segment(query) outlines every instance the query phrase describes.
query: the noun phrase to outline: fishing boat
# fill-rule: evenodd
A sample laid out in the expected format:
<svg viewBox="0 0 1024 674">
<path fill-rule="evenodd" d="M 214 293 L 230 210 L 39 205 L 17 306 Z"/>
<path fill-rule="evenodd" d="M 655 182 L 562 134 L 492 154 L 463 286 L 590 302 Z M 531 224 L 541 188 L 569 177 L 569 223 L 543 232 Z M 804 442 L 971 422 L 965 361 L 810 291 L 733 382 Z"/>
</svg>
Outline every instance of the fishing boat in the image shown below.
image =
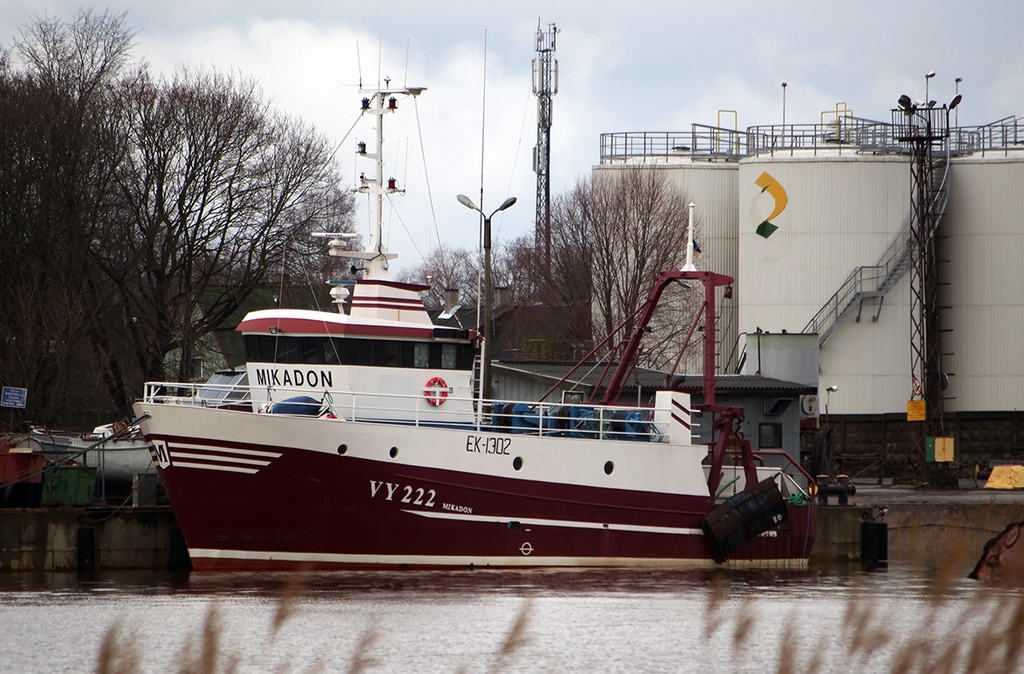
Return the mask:
<svg viewBox="0 0 1024 674">
<path fill-rule="evenodd" d="M 360 189 L 369 193 L 374 227 L 365 251 L 346 252 L 341 235 L 330 235 L 332 253 L 353 257 L 364 265 L 357 283 L 337 287 L 337 312 L 278 308 L 251 312 L 238 324 L 246 348 L 247 393 L 226 404 L 210 404 L 216 385 L 150 382 L 134 408 L 197 570 L 259 570 L 371 568 L 576 567 L 805 566 L 816 534 L 816 514 L 810 477 L 783 453 L 756 452 L 735 431 L 743 409 L 715 404 L 715 296 L 733 283 L 729 276 L 692 269 L 662 271 L 633 326 L 601 399 L 585 403 L 483 399 L 481 336 L 476 330 L 436 326 L 419 297 L 428 287 L 391 280 L 387 265 L 394 256 L 381 242 L 382 196 L 398 187 L 382 180 L 382 122 L 403 97 L 418 95 L 422 88 L 368 91 L 361 110 L 375 119 L 377 150 L 359 153 L 376 161 L 376 175 L 363 177 Z M 619 405 L 618 394 L 636 358 L 645 327 L 664 289 L 678 283 L 703 288 L 704 390 L 700 405 L 692 405 L 688 393 L 663 389 L 647 407 Z M 695 425 L 710 429 L 711 443 L 697 442 Z"/>
</svg>

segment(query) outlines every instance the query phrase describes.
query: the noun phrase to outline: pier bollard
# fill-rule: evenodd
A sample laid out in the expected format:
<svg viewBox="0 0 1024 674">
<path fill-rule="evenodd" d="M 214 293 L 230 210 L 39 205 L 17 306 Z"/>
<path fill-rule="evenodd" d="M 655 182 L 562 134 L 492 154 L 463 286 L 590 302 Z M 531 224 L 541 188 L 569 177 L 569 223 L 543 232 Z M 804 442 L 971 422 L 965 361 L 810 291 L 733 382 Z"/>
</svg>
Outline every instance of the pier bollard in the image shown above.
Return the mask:
<svg viewBox="0 0 1024 674">
<path fill-rule="evenodd" d="M 887 523 L 879 521 L 863 521 L 861 529 L 861 557 L 862 561 L 874 563 L 887 563 L 887 542 L 888 538 Z"/>
<path fill-rule="evenodd" d="M 95 567 L 95 549 L 96 545 L 95 536 L 95 529 L 90 527 L 79 527 L 77 531 L 77 567 L 78 571 L 93 571 Z"/>
<path fill-rule="evenodd" d="M 818 493 L 818 506 L 828 506 L 828 485 L 829 479 L 828 475 L 818 475 L 816 478 L 817 489 Z"/>
<path fill-rule="evenodd" d="M 849 504 L 848 494 L 849 495 L 848 489 L 849 475 L 838 475 L 837 480 L 839 489 L 838 498 L 838 505 L 845 506 Z"/>
</svg>

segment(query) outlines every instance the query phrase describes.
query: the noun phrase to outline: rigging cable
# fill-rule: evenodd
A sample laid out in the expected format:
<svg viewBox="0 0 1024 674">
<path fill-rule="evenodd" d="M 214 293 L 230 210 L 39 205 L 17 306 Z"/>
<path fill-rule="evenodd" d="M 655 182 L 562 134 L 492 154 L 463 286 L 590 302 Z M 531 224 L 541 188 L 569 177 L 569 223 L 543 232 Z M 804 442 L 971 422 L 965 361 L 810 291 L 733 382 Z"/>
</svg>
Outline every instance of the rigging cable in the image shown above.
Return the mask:
<svg viewBox="0 0 1024 674">
<path fill-rule="evenodd" d="M 409 237 L 411 243 L 417 254 L 420 255 L 421 259 L 425 259 L 422 252 L 416 244 L 415 240 L 414 240 L 409 228 L 404 221 L 394 202 L 392 200 L 390 195 L 386 193 L 385 197 L 391 207 L 391 215 L 398 218 L 400 224 Z"/>
<path fill-rule="evenodd" d="M 413 97 L 413 102 L 421 153 L 421 157 L 423 162 L 426 190 L 432 220 L 438 246 L 441 246 L 441 239 L 431 191 L 429 175 L 425 153 L 425 148 L 419 115 L 417 97 Z M 433 247 L 428 244 L 428 252 Z"/>
<path fill-rule="evenodd" d="M 511 194 L 515 177 L 515 172 L 518 161 L 519 154 L 522 147 L 525 130 L 526 122 L 529 110 L 529 104 L 532 98 L 532 93 L 528 92 L 526 98 L 526 104 L 524 107 L 523 118 L 520 129 L 520 135 L 513 158 L 513 162 L 506 192 L 507 199 Z M 498 232 L 500 233 L 500 223 L 503 218 L 499 222 Z"/>
</svg>

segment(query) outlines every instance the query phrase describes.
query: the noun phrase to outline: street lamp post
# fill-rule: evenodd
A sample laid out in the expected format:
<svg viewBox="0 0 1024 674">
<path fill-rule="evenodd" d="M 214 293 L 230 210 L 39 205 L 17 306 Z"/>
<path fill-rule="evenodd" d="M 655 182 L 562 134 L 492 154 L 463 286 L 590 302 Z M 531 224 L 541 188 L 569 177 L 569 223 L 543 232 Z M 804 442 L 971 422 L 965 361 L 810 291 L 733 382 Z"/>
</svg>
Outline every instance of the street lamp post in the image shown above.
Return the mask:
<svg viewBox="0 0 1024 674">
<path fill-rule="evenodd" d="M 955 96 L 959 96 L 959 84 L 963 81 L 961 77 L 955 77 Z M 958 118 L 958 109 L 955 115 L 955 126 L 959 129 Z"/>
<path fill-rule="evenodd" d="M 831 393 L 838 391 L 838 385 L 832 385 L 826 388 L 825 418 L 826 422 L 826 429 L 829 429 L 829 407 L 830 397 Z"/>
<path fill-rule="evenodd" d="M 787 82 L 781 82 L 782 92 L 782 117 L 783 137 L 785 137 L 786 115 L 786 92 L 788 84 Z"/>
<path fill-rule="evenodd" d="M 491 219 L 496 213 L 506 210 L 516 203 L 516 197 L 509 197 L 497 208 L 488 215 L 464 194 L 460 194 L 456 197 L 461 204 L 479 213 L 483 219 L 484 281 L 484 337 L 482 353 L 481 382 L 481 400 L 490 400 L 490 370 L 492 331 L 492 311 L 491 248 Z"/>
</svg>

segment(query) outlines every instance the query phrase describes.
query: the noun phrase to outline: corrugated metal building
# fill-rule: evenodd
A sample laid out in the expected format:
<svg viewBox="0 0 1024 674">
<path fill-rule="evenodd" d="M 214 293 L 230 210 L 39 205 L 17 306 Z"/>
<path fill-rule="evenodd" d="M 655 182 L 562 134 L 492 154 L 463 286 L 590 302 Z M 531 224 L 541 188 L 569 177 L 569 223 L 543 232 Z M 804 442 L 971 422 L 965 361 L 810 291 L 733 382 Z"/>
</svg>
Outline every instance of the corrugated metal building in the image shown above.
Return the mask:
<svg viewBox="0 0 1024 674">
<path fill-rule="evenodd" d="M 856 118 L 839 109 L 816 124 L 750 127 L 741 131 L 694 125 L 690 133 L 619 133 L 602 135 L 601 163 L 594 171 L 613 171 L 627 164 L 666 170 L 696 206 L 703 230 L 701 267 L 735 276 L 734 316 L 722 316 L 726 340 L 721 360 L 729 372 L 743 359 L 727 352 L 729 340 L 743 348 L 745 333 L 817 333 L 820 340 L 820 388 L 839 386 L 830 399 L 833 424 L 853 424 L 841 430 L 842 444 L 902 445 L 913 432 L 906 425 L 907 402 L 913 395 L 910 275 L 898 260 L 910 235 L 913 184 L 909 148 L 899 140 L 891 124 Z M 1024 451 L 1024 267 L 1018 263 L 1024 248 L 1024 121 L 1011 117 L 987 126 L 954 128 L 937 153 L 949 158 L 944 208 L 936 234 L 942 365 L 950 380 L 944 401 L 948 430 L 964 451 L 984 457 Z M 767 219 L 775 229 L 758 229 Z"/>
</svg>

